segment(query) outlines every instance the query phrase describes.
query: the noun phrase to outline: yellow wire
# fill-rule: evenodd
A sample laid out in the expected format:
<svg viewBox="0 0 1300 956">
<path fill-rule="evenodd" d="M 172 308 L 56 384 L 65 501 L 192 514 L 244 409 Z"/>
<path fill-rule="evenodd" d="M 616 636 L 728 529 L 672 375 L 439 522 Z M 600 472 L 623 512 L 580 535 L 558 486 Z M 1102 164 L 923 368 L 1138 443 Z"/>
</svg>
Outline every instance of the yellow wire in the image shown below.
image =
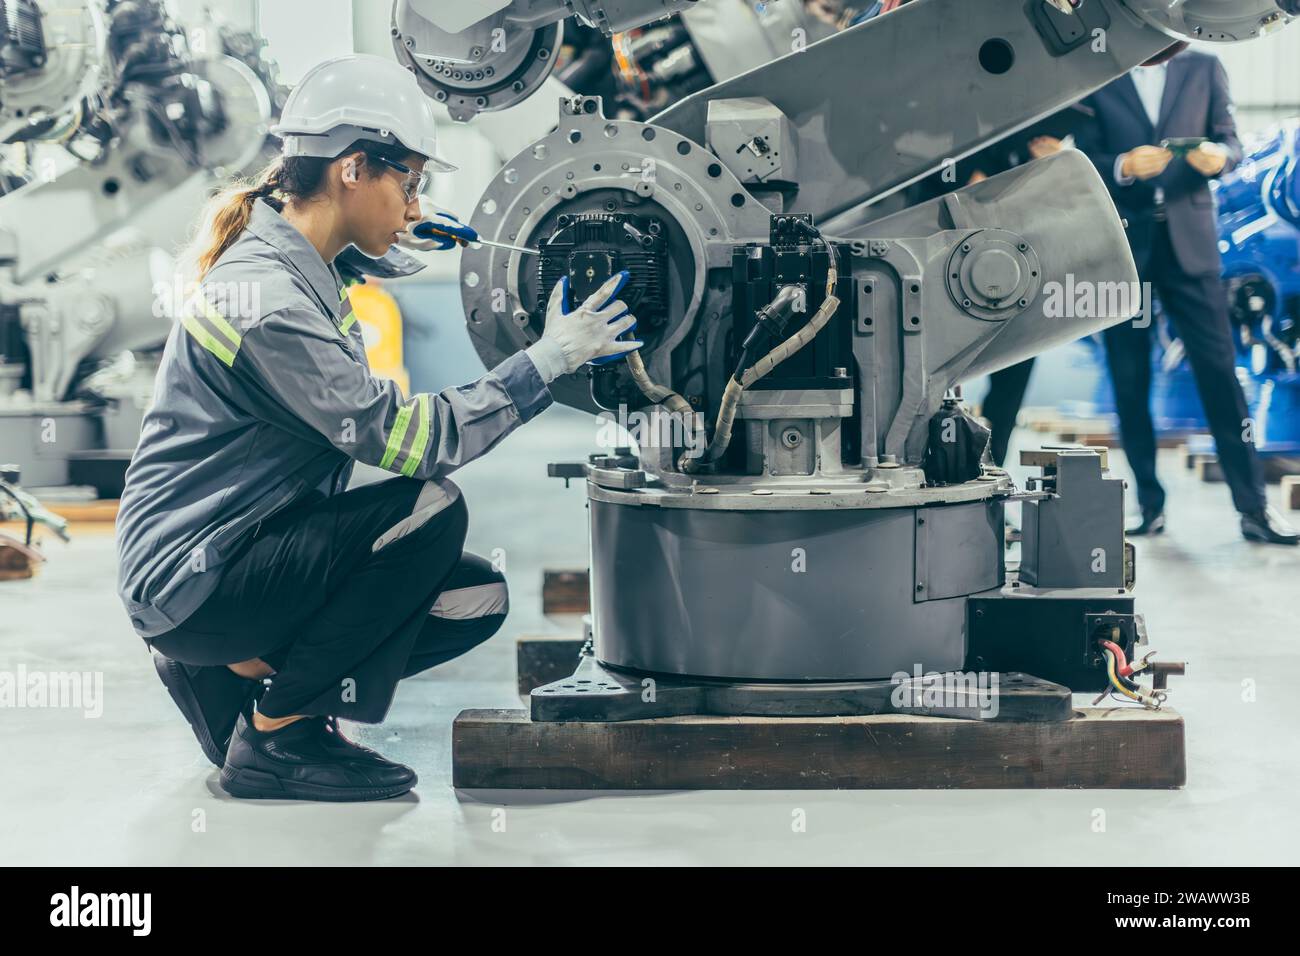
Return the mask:
<svg viewBox="0 0 1300 956">
<path fill-rule="evenodd" d="M 1126 696 L 1133 700 L 1141 702 L 1141 698 L 1126 687 L 1119 680 L 1116 671 L 1116 659 L 1114 653 L 1108 649 L 1104 649 L 1107 660 L 1107 668 L 1109 677 L 1113 686 Z"/>
</svg>

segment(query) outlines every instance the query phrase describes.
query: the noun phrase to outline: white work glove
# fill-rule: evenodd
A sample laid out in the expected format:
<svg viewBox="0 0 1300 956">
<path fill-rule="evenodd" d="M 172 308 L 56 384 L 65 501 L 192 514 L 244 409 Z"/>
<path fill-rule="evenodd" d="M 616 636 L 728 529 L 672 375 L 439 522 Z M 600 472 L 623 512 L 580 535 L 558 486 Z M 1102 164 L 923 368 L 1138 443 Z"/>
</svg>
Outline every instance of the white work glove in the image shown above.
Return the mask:
<svg viewBox="0 0 1300 956">
<path fill-rule="evenodd" d="M 629 314 L 626 304 L 614 297 L 628 279 L 628 273 L 624 271 L 613 276 L 572 312 L 565 311 L 568 288 L 567 275 L 556 284 L 549 299 L 543 335 L 539 341 L 526 350 L 541 376 L 548 384 L 560 375 L 574 372 L 589 362 L 600 364 L 615 360 L 642 346 L 644 342 L 633 340 L 618 340 L 619 336 L 635 328 L 637 319 Z"/>
</svg>

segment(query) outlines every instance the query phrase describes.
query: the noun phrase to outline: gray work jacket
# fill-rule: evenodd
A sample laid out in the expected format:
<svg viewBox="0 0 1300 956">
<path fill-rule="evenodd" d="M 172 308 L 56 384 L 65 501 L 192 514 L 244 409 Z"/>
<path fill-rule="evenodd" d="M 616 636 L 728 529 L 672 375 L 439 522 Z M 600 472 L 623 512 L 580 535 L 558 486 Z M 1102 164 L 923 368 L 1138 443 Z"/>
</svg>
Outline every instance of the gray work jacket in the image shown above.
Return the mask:
<svg viewBox="0 0 1300 956">
<path fill-rule="evenodd" d="M 119 592 L 138 634 L 148 640 L 182 623 L 218 585 L 223 563 L 241 538 L 269 516 L 310 496 L 338 494 L 346 488 L 354 459 L 416 479 L 438 479 L 492 449 L 502 438 L 552 403 L 547 387 L 528 355 L 516 352 L 473 384 L 405 397 L 395 383 L 373 377 L 340 275 L 270 204 L 258 199 L 246 229 L 214 266 L 170 332 L 139 442 L 128 469 L 117 522 Z"/>
</svg>

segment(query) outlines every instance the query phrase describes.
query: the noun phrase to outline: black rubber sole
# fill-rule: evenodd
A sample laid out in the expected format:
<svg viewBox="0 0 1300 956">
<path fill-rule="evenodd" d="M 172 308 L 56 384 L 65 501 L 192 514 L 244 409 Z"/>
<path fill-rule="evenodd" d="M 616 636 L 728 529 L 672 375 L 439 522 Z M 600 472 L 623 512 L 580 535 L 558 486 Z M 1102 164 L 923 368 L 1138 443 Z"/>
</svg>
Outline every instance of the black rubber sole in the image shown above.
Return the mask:
<svg viewBox="0 0 1300 956">
<path fill-rule="evenodd" d="M 1300 541 L 1294 540 L 1279 540 L 1265 535 L 1242 531 L 1243 539 L 1256 543 L 1274 544 L 1282 546 L 1295 546 L 1300 545 Z"/>
<path fill-rule="evenodd" d="M 238 768 L 227 765 L 221 769 L 220 787 L 231 796 L 247 799 L 307 800 L 333 802 L 359 802 L 389 799 L 408 793 L 416 784 L 419 779 L 414 774 L 410 782 L 385 788 L 336 788 L 285 780 L 269 773 L 248 768 Z"/>
<path fill-rule="evenodd" d="M 188 675 L 182 664 L 155 652 L 153 658 L 156 669 L 169 694 L 190 725 L 207 759 L 220 769 L 225 763 L 225 747 L 213 739 L 205 721 Z"/>
</svg>

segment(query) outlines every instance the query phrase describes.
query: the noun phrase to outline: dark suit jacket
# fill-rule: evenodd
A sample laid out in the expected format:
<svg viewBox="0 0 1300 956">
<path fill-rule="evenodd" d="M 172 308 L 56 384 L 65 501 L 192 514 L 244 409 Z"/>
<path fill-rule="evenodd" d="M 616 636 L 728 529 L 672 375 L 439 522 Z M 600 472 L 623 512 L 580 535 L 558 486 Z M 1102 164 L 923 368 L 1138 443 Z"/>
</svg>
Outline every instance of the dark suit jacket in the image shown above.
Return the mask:
<svg viewBox="0 0 1300 956">
<path fill-rule="evenodd" d="M 1093 112 L 1092 120 L 1083 124 L 1076 138 L 1077 146 L 1093 160 L 1110 190 L 1121 215 L 1128 220 L 1128 235 L 1139 270 L 1144 270 L 1151 254 L 1155 188 L 1163 188 L 1171 243 L 1182 269 L 1190 275 L 1218 274 L 1221 268 L 1214 203 L 1206 178 L 1177 156 L 1161 176 L 1122 187 L 1115 180 L 1116 157 L 1141 145 L 1158 145 L 1167 138 L 1206 137 L 1227 147 L 1230 154 L 1224 173 L 1234 168 L 1242 160 L 1242 147 L 1238 138 L 1226 72 L 1216 56 L 1189 49 L 1169 61 L 1166 85 L 1158 125 L 1152 126 L 1131 77 L 1127 74 L 1090 95 L 1084 102 Z"/>
</svg>

